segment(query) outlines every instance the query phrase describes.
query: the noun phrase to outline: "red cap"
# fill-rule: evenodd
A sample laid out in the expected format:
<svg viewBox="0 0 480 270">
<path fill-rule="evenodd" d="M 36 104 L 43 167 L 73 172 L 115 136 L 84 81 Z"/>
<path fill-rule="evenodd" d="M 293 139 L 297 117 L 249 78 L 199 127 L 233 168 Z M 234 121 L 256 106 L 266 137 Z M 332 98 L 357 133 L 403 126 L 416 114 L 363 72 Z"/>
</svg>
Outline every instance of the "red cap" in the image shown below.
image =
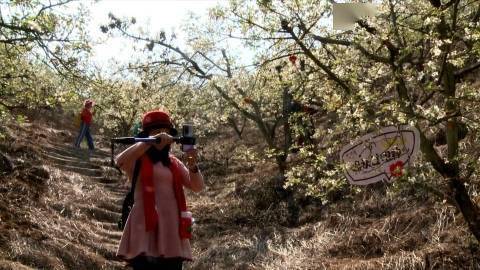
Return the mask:
<svg viewBox="0 0 480 270">
<path fill-rule="evenodd" d="M 142 126 L 143 130 L 148 129 L 165 127 L 166 128 L 172 128 L 173 126 L 169 116 L 167 113 L 159 110 L 155 110 L 157 111 L 151 111 L 144 114 L 142 122 Z"/>
</svg>

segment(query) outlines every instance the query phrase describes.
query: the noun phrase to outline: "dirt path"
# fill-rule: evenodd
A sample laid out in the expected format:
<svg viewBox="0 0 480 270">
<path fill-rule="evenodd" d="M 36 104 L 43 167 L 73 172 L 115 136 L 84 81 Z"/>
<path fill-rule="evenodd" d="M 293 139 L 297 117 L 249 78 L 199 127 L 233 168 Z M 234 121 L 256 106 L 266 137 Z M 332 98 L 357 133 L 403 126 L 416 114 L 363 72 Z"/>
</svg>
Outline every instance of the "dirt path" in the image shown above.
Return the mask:
<svg viewBox="0 0 480 270">
<path fill-rule="evenodd" d="M 5 196 L 0 192 L 0 231 L 6 230 L 5 238 L 0 235 L 0 270 L 5 269 L 125 269 L 125 263 L 117 259 L 115 255 L 122 233 L 116 226 L 121 214 L 121 207 L 128 188 L 124 184 L 126 179 L 115 169 L 110 166 L 110 153 L 108 148 L 99 148 L 90 157 L 83 144 L 81 151 L 71 146 L 75 135 L 63 129 L 48 128 L 35 124 L 21 127 L 10 135 L 21 139 L 16 141 L 16 145 L 6 150 L 13 158 L 17 166 L 16 173 L 0 179 L 0 183 L 5 180 Z M 213 180 L 207 179 L 209 189 L 199 194 L 187 191 L 188 203 L 198 222 L 194 238 L 191 242 L 194 249 L 195 262 L 185 264 L 185 269 L 208 269 L 212 258 L 208 255 L 218 249 L 211 243 L 217 240 L 211 236 L 219 235 L 218 226 L 220 217 L 218 210 L 218 196 L 226 189 L 231 192 L 232 185 L 225 186 L 219 182 L 215 185 L 210 185 Z M 22 137 L 35 138 L 35 141 L 22 141 Z M 96 136 L 97 142 L 107 140 Z M 224 260 L 222 255 L 216 260 Z M 116 154 L 122 150 L 117 148 Z"/>
<path fill-rule="evenodd" d="M 100 191 L 98 195 L 102 199 L 90 200 L 86 196 L 82 196 L 85 200 L 80 200 L 71 205 L 73 208 L 78 210 L 89 218 L 88 222 L 91 228 L 87 236 L 92 240 L 85 242 L 87 248 L 91 248 L 92 252 L 97 253 L 102 256 L 105 260 L 103 267 L 107 269 L 123 269 L 123 263 L 118 261 L 115 255 L 118 244 L 121 237 L 121 232 L 116 226 L 121 214 L 121 205 L 127 189 L 121 184 L 121 176 L 107 166 L 110 157 L 105 150 L 98 150 L 93 154 L 89 155 L 85 149 L 81 150 L 76 149 L 67 144 L 56 144 L 44 149 L 45 158 L 54 164 L 54 166 L 63 171 L 77 174 L 85 182 L 83 187 L 87 189 Z"/>
</svg>

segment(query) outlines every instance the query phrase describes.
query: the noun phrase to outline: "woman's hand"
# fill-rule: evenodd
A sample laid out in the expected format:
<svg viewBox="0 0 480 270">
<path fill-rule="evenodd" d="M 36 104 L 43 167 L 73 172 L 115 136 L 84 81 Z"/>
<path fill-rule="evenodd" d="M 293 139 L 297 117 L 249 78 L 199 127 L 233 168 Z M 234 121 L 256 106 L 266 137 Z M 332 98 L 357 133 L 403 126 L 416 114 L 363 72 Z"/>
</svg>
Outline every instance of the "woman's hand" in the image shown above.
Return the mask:
<svg viewBox="0 0 480 270">
<path fill-rule="evenodd" d="M 191 169 L 190 170 L 194 169 L 197 165 L 198 157 L 198 150 L 196 149 L 190 149 L 192 150 L 188 150 L 184 155 L 184 157 L 186 164 L 187 168 Z"/>
<path fill-rule="evenodd" d="M 198 158 L 198 150 L 197 149 L 193 149 L 186 151 L 183 157 L 184 157 L 184 161 L 189 171 L 190 181 L 190 186 L 189 188 L 195 192 L 198 192 L 202 191 L 205 187 L 205 185 L 202 173 L 200 172 L 197 164 Z"/>
<path fill-rule="evenodd" d="M 163 149 L 166 145 L 172 144 L 174 141 L 172 136 L 167 133 L 163 132 L 162 132 L 152 136 L 155 138 L 160 138 L 160 143 L 157 144 L 159 149 Z"/>
</svg>

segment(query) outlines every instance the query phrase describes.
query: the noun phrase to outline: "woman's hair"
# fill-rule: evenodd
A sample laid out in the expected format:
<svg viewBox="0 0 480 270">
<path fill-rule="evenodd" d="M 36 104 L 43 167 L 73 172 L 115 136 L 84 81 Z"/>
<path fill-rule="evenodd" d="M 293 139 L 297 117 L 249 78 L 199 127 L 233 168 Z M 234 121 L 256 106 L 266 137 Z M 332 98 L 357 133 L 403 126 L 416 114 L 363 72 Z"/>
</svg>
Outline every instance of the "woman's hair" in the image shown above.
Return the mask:
<svg viewBox="0 0 480 270">
<path fill-rule="evenodd" d="M 88 99 L 84 101 L 84 107 L 87 108 L 91 108 L 93 105 L 93 101 L 89 99 Z"/>
<path fill-rule="evenodd" d="M 146 152 L 147 155 L 154 164 L 158 162 L 162 162 L 163 165 L 167 167 L 170 165 L 169 153 L 170 151 L 170 145 L 166 145 L 163 149 L 159 150 L 155 147 L 153 146 L 149 148 Z"/>
<path fill-rule="evenodd" d="M 146 151 L 147 156 L 149 157 L 151 161 L 155 164 L 158 162 L 162 162 L 163 165 L 167 167 L 171 164 L 170 163 L 169 155 L 171 147 L 170 145 L 166 145 L 163 149 L 159 150 L 156 147 L 152 146 Z M 147 128 L 146 130 L 142 131 L 144 137 L 148 137 L 153 129 L 149 129 Z"/>
</svg>

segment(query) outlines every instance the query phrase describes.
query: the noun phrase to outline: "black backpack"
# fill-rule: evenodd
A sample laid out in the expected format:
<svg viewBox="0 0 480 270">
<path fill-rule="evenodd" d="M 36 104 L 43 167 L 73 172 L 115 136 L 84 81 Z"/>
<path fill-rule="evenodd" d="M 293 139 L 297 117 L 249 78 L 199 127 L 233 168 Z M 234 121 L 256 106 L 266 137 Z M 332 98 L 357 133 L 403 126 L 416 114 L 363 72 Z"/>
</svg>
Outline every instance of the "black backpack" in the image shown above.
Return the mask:
<svg viewBox="0 0 480 270">
<path fill-rule="evenodd" d="M 134 170 L 132 178 L 132 184 L 130 189 L 126 196 L 125 196 L 122 207 L 122 211 L 120 219 L 117 224 L 119 229 L 123 231 L 124 228 L 130 212 L 133 206 L 134 202 L 134 197 L 135 187 L 140 169 L 140 159 L 138 159 L 135 164 Z"/>
</svg>

